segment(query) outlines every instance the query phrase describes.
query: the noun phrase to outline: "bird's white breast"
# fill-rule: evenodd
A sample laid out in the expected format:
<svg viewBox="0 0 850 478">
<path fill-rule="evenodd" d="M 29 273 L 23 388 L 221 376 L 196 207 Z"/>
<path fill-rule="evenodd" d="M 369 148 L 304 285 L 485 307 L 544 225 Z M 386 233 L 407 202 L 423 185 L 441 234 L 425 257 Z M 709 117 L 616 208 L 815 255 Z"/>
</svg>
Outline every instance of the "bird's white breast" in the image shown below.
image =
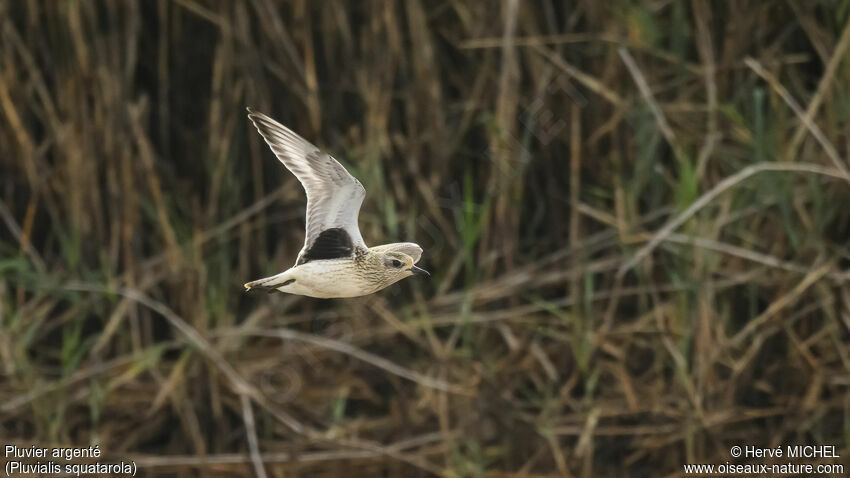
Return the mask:
<svg viewBox="0 0 850 478">
<path fill-rule="evenodd" d="M 314 260 L 288 270 L 287 277 L 295 279 L 293 283 L 278 289 L 283 292 L 319 298 L 335 298 L 356 297 L 373 293 L 379 288 L 374 282 L 367 280 L 362 272 L 357 269 L 357 263 L 351 259 Z"/>
</svg>

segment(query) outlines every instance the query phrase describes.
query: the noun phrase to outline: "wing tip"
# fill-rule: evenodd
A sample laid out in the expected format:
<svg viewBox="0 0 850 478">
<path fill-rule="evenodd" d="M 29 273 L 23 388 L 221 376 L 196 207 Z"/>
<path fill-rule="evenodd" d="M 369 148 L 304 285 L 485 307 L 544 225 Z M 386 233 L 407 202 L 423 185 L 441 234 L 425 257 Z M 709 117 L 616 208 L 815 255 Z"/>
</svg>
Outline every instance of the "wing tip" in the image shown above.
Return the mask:
<svg viewBox="0 0 850 478">
<path fill-rule="evenodd" d="M 268 126 L 275 127 L 282 126 L 275 120 L 274 120 L 267 115 L 254 109 L 254 108 L 249 106 L 250 107 L 245 107 L 249 118 L 258 128 L 262 124 Z"/>
<path fill-rule="evenodd" d="M 257 111 L 250 107 L 247 107 L 248 117 L 261 134 L 266 138 L 266 134 L 264 131 L 279 129 L 290 134 L 294 134 L 286 127 L 263 113 Z"/>
<path fill-rule="evenodd" d="M 252 107 L 247 105 L 246 110 L 248 113 L 248 117 L 253 121 L 259 118 L 261 118 L 265 116 L 264 114 L 257 111 Z"/>
</svg>

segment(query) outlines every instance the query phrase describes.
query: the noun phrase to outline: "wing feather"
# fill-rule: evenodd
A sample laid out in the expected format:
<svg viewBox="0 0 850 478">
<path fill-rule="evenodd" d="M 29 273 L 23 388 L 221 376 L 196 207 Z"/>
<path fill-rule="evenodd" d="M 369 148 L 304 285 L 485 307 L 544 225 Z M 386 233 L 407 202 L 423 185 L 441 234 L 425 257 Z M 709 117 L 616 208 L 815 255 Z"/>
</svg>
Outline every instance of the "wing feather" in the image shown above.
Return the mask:
<svg viewBox="0 0 850 478">
<path fill-rule="evenodd" d="M 307 196 L 306 231 L 305 243 L 295 264 L 300 264 L 309 260 L 307 253 L 321 234 L 328 229 L 339 228 L 343 230 L 349 235 L 353 246 L 366 247 L 358 227 L 358 213 L 365 195 L 365 190 L 359 181 L 355 178 L 335 159 L 278 122 L 259 112 L 255 112 L 249 108 L 249 117 L 276 156 L 297 178 L 301 183 Z"/>
</svg>

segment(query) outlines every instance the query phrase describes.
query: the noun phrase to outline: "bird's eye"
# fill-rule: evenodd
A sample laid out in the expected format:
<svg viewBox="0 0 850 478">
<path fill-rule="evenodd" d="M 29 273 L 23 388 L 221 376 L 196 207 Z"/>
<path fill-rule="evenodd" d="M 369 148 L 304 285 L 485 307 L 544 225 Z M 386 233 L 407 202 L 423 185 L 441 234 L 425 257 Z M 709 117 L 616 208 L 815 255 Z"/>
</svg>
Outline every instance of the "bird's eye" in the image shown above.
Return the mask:
<svg viewBox="0 0 850 478">
<path fill-rule="evenodd" d="M 402 265 L 400 261 L 394 259 L 392 262 L 393 267 L 399 268 Z"/>
</svg>

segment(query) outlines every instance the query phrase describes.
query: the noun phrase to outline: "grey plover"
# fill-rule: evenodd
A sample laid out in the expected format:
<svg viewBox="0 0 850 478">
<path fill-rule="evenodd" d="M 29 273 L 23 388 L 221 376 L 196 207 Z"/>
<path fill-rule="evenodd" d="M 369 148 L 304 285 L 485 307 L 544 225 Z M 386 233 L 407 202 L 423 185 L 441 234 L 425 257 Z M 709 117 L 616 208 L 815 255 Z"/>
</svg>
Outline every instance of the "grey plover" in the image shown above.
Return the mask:
<svg viewBox="0 0 850 478">
<path fill-rule="evenodd" d="M 277 275 L 249 282 L 244 285 L 247 290 L 262 289 L 320 298 L 342 298 L 369 295 L 414 274 L 431 275 L 426 271 L 416 266 L 423 249 L 415 243 L 395 243 L 372 247 L 366 247 L 358 226 L 358 213 L 365 195 L 365 188 L 339 162 L 286 127 L 267 116 L 248 108 L 249 117 L 276 156 L 300 181 L 307 195 L 306 234 L 304 244 L 293 267 Z"/>
</svg>

